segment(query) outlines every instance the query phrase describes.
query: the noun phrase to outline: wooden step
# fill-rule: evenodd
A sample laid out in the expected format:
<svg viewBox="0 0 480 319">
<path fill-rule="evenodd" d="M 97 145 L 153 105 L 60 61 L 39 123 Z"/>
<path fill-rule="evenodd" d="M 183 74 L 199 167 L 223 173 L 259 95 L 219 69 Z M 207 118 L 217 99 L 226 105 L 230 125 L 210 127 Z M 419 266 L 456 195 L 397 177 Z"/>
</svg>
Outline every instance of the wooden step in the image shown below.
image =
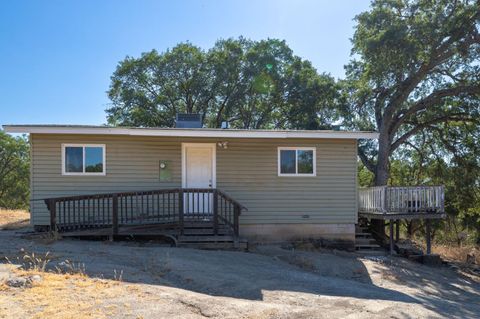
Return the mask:
<svg viewBox="0 0 480 319">
<path fill-rule="evenodd" d="M 357 225 L 359 224 L 355 225 L 356 229 L 366 229 L 369 227 L 366 225 Z"/>
<path fill-rule="evenodd" d="M 382 247 L 377 244 L 359 244 L 357 245 L 356 243 L 355 248 L 356 249 L 378 249 Z"/>
<path fill-rule="evenodd" d="M 191 228 L 186 228 L 188 229 L 184 229 L 183 234 L 186 235 L 209 235 L 214 236 L 214 230 L 212 229 L 207 228 L 205 229 L 201 228 L 197 229 Z M 230 229 L 220 228 L 218 230 L 218 234 L 221 235 L 229 235 L 230 233 Z"/>
<path fill-rule="evenodd" d="M 189 235 L 178 236 L 178 241 L 181 242 L 233 242 L 235 238 L 232 236 L 227 235 L 211 236 L 205 235 L 207 236 Z"/>
<path fill-rule="evenodd" d="M 187 228 L 213 228 L 213 222 L 211 221 L 185 221 L 184 223 L 184 227 Z"/>
<path fill-rule="evenodd" d="M 356 235 L 354 236 L 359 237 L 372 237 L 372 234 L 367 232 L 359 232 L 354 234 Z"/>
<path fill-rule="evenodd" d="M 371 234 L 368 230 L 369 229 L 366 229 L 362 230 L 356 230 L 355 233 L 358 234 L 368 233 Z"/>
<path fill-rule="evenodd" d="M 370 244 L 377 244 L 376 240 L 372 238 L 356 238 L 355 240 L 355 244 L 357 245 Z"/>
</svg>

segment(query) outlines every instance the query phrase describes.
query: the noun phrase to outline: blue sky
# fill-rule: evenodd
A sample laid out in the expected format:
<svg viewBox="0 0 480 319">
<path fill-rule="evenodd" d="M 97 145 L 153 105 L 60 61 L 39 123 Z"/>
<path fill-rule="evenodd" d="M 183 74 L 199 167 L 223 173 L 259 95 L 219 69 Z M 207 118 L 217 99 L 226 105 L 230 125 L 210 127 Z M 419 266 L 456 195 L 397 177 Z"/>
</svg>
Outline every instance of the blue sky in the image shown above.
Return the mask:
<svg viewBox="0 0 480 319">
<path fill-rule="evenodd" d="M 320 72 L 327 72 L 336 77 L 343 77 L 343 65 L 348 62 L 351 47 L 350 40 L 354 30 L 353 16 L 368 9 L 369 1 L 365 0 L 308 1 L 296 0 L 247 0 L 147 1 L 106 0 L 50 1 L 4 1 L 0 5 L 0 124 L 102 124 L 106 122 L 104 111 L 109 102 L 106 92 L 109 86 L 110 78 L 118 62 L 127 56 L 137 56 L 154 48 L 161 52 L 180 42 L 189 41 L 205 49 L 210 48 L 217 39 L 242 36 L 256 40 L 268 38 L 285 39 L 295 54 L 311 61 Z"/>
</svg>

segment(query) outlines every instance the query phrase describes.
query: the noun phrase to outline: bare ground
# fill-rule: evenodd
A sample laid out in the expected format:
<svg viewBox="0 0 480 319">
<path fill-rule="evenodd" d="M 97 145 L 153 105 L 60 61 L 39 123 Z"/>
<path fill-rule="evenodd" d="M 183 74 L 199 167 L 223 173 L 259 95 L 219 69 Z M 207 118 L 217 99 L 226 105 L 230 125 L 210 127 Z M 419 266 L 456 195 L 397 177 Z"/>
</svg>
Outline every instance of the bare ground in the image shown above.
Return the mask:
<svg viewBox="0 0 480 319">
<path fill-rule="evenodd" d="M 17 229 L 25 228 L 29 226 L 30 218 L 30 212 L 23 210 L 16 210 L 4 209 L 0 208 L 0 230 Z"/>
<path fill-rule="evenodd" d="M 242 318 L 438 318 L 474 318 L 480 315 L 480 284 L 473 278 L 464 276 L 447 267 L 430 267 L 399 258 L 384 258 L 371 260 L 352 254 L 338 251 L 312 252 L 284 249 L 277 246 L 259 246 L 252 252 L 212 251 L 165 247 L 158 244 L 67 240 L 53 241 L 28 237 L 11 230 L 0 232 L 0 256 L 7 256 L 12 263 L 20 262 L 23 252 L 35 252 L 38 257 L 49 251 L 53 259 L 48 265 L 57 265 L 66 260 L 84 265 L 85 269 L 77 274 L 40 273 L 43 279 L 29 288 L 15 288 L 0 284 L 0 318 Z M 2 264 L 0 268 L 0 282 L 10 276 L 27 276 L 37 272 L 18 270 L 13 265 Z"/>
</svg>

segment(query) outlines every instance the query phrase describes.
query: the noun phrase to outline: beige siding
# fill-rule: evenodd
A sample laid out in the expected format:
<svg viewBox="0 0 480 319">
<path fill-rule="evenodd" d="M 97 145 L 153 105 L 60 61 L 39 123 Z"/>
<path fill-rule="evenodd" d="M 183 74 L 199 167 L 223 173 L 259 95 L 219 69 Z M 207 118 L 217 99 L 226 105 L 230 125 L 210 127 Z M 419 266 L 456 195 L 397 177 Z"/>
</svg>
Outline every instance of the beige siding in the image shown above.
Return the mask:
<svg viewBox="0 0 480 319">
<path fill-rule="evenodd" d="M 356 184 L 356 175 L 357 165 L 355 140 L 323 139 L 314 140 L 304 139 L 229 139 L 228 149 L 217 148 L 217 187 L 229 194 L 248 208 L 248 212 L 244 212 L 241 217 L 241 224 L 302 223 L 352 224 L 356 222 L 357 189 Z M 116 136 L 46 135 L 32 134 L 32 200 L 33 223 L 37 225 L 49 224 L 49 216 L 44 203 L 38 199 L 68 195 L 181 187 L 181 142 L 217 142 L 219 139 L 197 138 L 169 138 Z M 97 143 L 106 144 L 107 176 L 61 176 L 61 143 Z M 317 155 L 317 177 L 277 177 L 277 146 L 315 146 Z M 159 160 L 171 160 L 173 165 L 173 182 L 159 182 Z"/>
</svg>

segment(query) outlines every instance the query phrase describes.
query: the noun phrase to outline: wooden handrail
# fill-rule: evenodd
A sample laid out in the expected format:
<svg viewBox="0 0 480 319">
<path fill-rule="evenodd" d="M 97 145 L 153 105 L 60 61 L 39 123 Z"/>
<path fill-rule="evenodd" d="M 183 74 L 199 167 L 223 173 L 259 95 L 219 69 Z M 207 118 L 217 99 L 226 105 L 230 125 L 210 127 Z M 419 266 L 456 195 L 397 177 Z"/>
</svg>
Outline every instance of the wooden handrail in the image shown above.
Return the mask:
<svg viewBox="0 0 480 319">
<path fill-rule="evenodd" d="M 231 229 L 232 233 L 237 236 L 239 235 L 239 217 L 242 210 L 248 210 L 244 206 L 220 190 L 211 188 L 173 188 L 168 189 L 92 194 L 48 198 L 44 200 L 50 212 L 50 219 L 51 228 L 59 231 L 105 227 L 111 227 L 113 236 L 118 235 L 120 226 L 153 224 L 161 224 L 176 225 L 181 236 L 184 232 L 185 218 L 202 220 L 209 217 L 213 222 L 214 234 L 217 235 L 220 223 Z"/>
<path fill-rule="evenodd" d="M 219 190 L 217 190 L 218 193 L 227 200 L 231 202 L 231 203 L 236 205 L 240 207 L 241 210 L 243 210 L 248 211 L 248 210 L 245 206 L 241 204 L 237 201 L 231 198 L 230 196 Z M 239 212 L 241 213 L 241 211 Z"/>
<path fill-rule="evenodd" d="M 238 205 L 242 210 L 249 211 L 246 207 L 228 195 L 224 192 L 220 190 L 211 188 L 174 188 L 170 189 L 160 189 L 156 190 L 136 191 L 125 192 L 109 193 L 102 193 L 79 195 L 62 197 L 58 197 L 42 199 L 38 199 L 46 202 L 50 200 L 55 200 L 56 202 L 68 200 L 79 200 L 97 198 L 101 198 L 117 196 L 119 197 L 124 196 L 143 195 L 163 193 L 176 193 L 182 191 L 185 193 L 193 192 L 212 193 L 216 190 L 222 197 L 229 201 L 233 204 Z"/>
<path fill-rule="evenodd" d="M 402 213 L 435 213 L 444 214 L 444 186 L 410 186 L 406 187 L 398 186 L 376 186 L 378 187 L 362 188 L 359 191 L 359 211 L 363 212 L 379 214 Z"/>
</svg>

